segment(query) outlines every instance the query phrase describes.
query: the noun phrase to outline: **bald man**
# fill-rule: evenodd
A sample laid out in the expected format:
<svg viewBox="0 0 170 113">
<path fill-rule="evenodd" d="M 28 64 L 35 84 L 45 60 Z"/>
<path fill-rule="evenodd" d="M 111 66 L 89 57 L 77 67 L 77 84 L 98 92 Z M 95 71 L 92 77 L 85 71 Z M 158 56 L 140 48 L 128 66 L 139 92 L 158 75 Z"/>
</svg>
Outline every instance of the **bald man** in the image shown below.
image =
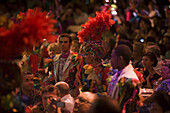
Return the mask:
<svg viewBox="0 0 170 113">
<path fill-rule="evenodd" d="M 74 99 L 69 93 L 70 89 L 68 84 L 65 82 L 58 82 L 54 85 L 59 89 L 61 100 L 61 101 L 65 103 L 65 107 L 61 109 L 64 111 L 71 113 L 73 112 L 74 104 Z"/>
<path fill-rule="evenodd" d="M 76 113 L 89 113 L 89 111 L 90 107 L 93 102 L 97 97 L 97 95 L 93 93 L 89 92 L 81 92 L 83 93 L 79 94 L 77 98 L 75 98 L 75 104 L 73 112 Z"/>
</svg>

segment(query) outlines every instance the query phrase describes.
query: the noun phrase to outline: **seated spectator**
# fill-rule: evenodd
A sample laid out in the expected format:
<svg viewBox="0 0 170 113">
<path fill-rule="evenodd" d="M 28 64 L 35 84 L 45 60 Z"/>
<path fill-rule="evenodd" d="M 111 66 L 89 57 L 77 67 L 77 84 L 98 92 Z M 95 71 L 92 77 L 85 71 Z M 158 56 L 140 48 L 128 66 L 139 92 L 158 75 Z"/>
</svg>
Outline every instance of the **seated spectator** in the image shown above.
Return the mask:
<svg viewBox="0 0 170 113">
<path fill-rule="evenodd" d="M 142 58 L 142 56 L 144 52 L 144 45 L 139 42 L 136 42 L 136 40 L 133 44 L 133 50 L 132 57 L 133 61 L 132 59 L 132 64 L 135 69 L 136 67 L 138 71 L 141 67 L 142 69 L 142 62 L 141 64 Z"/>
<path fill-rule="evenodd" d="M 73 13 L 74 15 L 72 6 L 68 6 L 65 10 L 63 14 L 61 15 L 61 19 L 62 29 L 63 33 L 66 33 L 67 31 L 68 26 L 73 25 L 75 25 L 74 17 Z"/>
<path fill-rule="evenodd" d="M 161 77 L 160 74 L 155 71 L 153 67 L 154 67 L 156 66 L 158 62 L 155 54 L 151 52 L 147 52 L 149 53 L 144 54 L 142 58 L 142 62 L 143 68 L 144 68 L 142 74 L 143 72 L 143 76 L 145 80 L 145 82 L 143 82 L 142 87 L 149 88 L 153 88 L 153 83 Z"/>
<path fill-rule="evenodd" d="M 158 62 L 156 66 L 154 68 L 155 71 L 159 73 L 161 73 L 161 70 L 162 60 L 160 56 L 161 55 L 161 51 L 158 45 L 154 44 L 155 45 L 150 45 L 146 46 L 145 51 L 145 53 L 151 52 L 155 54 L 157 58 Z"/>
<path fill-rule="evenodd" d="M 73 111 L 73 113 L 89 113 L 89 111 L 90 107 L 93 102 L 97 97 L 97 95 L 90 92 L 82 92 L 82 93 L 78 95 L 79 96 L 75 98 L 75 103 Z"/>
<path fill-rule="evenodd" d="M 74 99 L 69 93 L 70 89 L 68 84 L 65 82 L 57 82 L 55 85 L 58 89 L 60 93 L 60 95 L 61 101 L 65 103 L 65 107 L 63 108 L 62 109 L 63 112 L 67 112 L 72 113 L 73 112 L 74 104 Z"/>
<path fill-rule="evenodd" d="M 170 35 L 165 35 L 163 38 L 163 42 L 162 43 L 166 46 L 167 50 L 165 56 L 166 59 L 170 59 L 170 43 L 169 45 L 170 41 Z M 170 30 L 169 29 L 169 31 L 170 31 Z"/>
<path fill-rule="evenodd" d="M 61 113 L 61 109 L 60 111 L 61 108 L 56 106 L 57 105 L 54 105 L 53 101 L 52 103 L 53 99 L 54 99 L 58 100 L 60 95 L 59 94 L 59 90 L 57 89 L 58 88 L 52 85 L 45 85 L 47 86 L 43 87 L 41 91 L 42 101 L 32 107 L 32 113 Z"/>
<path fill-rule="evenodd" d="M 163 64 L 162 67 L 162 74 L 161 72 L 162 76 L 162 79 L 155 90 L 155 91 L 159 91 L 162 90 L 168 93 L 170 92 L 170 60 L 169 59 L 165 59 Z M 146 98 L 143 102 L 143 103 L 148 105 L 149 104 L 153 102 L 153 96 L 155 92 L 151 95 L 151 96 Z"/>
<path fill-rule="evenodd" d="M 120 107 L 117 101 L 116 101 L 109 97 L 101 96 L 102 97 L 97 97 L 99 98 L 95 99 L 90 108 L 90 109 L 89 113 L 121 113 Z"/>
<path fill-rule="evenodd" d="M 76 25 L 80 25 L 85 23 L 88 19 L 88 14 L 84 12 L 83 11 L 81 7 L 81 6 L 76 5 L 74 6 L 75 8 L 74 20 L 76 24 Z"/>
<path fill-rule="evenodd" d="M 126 35 L 128 39 L 128 41 L 129 39 L 132 43 L 135 36 L 135 31 L 134 33 L 130 22 L 129 21 L 125 21 L 124 23 L 123 21 L 122 27 L 122 31 L 121 32 L 125 34 L 126 34 Z"/>
</svg>

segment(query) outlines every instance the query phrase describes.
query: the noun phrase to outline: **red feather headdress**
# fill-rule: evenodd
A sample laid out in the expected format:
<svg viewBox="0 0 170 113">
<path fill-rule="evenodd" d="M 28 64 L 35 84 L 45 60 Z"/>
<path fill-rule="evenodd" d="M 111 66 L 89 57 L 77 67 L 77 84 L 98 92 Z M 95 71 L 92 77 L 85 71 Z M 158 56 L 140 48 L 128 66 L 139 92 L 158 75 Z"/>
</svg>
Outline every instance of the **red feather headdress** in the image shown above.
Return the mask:
<svg viewBox="0 0 170 113">
<path fill-rule="evenodd" d="M 37 45 L 38 43 L 42 42 L 45 37 L 48 41 L 49 40 L 57 37 L 54 35 L 52 35 L 52 32 L 55 32 L 54 25 L 57 21 L 53 19 L 52 15 L 50 16 L 46 15 L 49 13 L 45 11 L 44 12 L 39 8 L 35 8 L 37 9 L 27 9 L 29 10 L 25 13 L 21 13 L 17 16 L 20 20 L 20 22 L 16 23 L 13 24 L 10 29 L 7 29 L 3 27 L 0 27 L 0 59 L 10 59 L 16 56 L 21 54 L 25 49 L 30 50 L 32 50 L 33 45 Z"/>
<path fill-rule="evenodd" d="M 93 18 L 89 17 L 88 19 L 89 19 L 86 23 L 81 25 L 81 27 L 83 27 L 78 33 L 78 37 L 80 42 L 84 42 L 93 41 L 101 40 L 102 39 L 102 35 L 106 28 L 107 29 L 109 30 L 110 29 L 110 25 L 111 27 L 115 22 L 115 21 L 111 19 L 111 15 L 109 10 L 105 12 L 104 11 L 98 12 L 97 10 L 96 15 L 97 16 Z"/>
</svg>

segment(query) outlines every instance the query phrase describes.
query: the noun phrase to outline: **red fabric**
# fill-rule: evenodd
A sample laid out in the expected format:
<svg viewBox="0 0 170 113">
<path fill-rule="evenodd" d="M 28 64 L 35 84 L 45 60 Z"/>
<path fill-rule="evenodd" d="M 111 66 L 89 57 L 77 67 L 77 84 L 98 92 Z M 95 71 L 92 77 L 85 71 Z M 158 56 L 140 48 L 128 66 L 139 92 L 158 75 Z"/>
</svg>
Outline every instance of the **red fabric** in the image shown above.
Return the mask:
<svg viewBox="0 0 170 113">
<path fill-rule="evenodd" d="M 106 86 L 107 88 L 107 83 L 106 79 L 108 78 L 108 74 L 106 74 L 110 72 L 110 69 L 107 67 L 101 71 L 101 75 L 102 79 L 104 82 L 104 83 Z"/>
<path fill-rule="evenodd" d="M 31 67 L 33 75 L 34 78 L 38 73 L 38 56 L 34 54 L 31 54 L 29 58 L 29 59 L 31 63 Z"/>
</svg>

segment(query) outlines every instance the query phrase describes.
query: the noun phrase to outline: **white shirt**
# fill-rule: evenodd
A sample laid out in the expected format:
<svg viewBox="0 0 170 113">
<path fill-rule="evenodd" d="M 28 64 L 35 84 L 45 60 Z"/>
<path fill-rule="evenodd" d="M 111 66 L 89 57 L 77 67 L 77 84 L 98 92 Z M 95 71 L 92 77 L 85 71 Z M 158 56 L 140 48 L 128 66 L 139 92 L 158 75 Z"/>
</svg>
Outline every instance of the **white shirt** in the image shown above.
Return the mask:
<svg viewBox="0 0 170 113">
<path fill-rule="evenodd" d="M 63 108 L 71 113 L 73 112 L 74 105 L 75 101 L 74 103 L 74 98 L 69 94 L 65 95 L 65 96 L 61 98 L 61 101 L 65 103 L 65 108 Z"/>
<path fill-rule="evenodd" d="M 135 72 L 134 73 L 134 69 L 132 65 L 130 64 L 123 69 L 112 76 L 111 81 L 108 85 L 108 88 L 107 95 L 111 96 L 113 99 L 115 96 L 115 99 L 118 99 L 118 92 L 117 85 L 116 85 L 120 79 L 124 77 L 129 78 L 131 78 L 139 80 Z M 117 77 L 119 78 L 115 78 L 118 76 L 116 76 L 119 72 L 121 74 Z"/>
</svg>

